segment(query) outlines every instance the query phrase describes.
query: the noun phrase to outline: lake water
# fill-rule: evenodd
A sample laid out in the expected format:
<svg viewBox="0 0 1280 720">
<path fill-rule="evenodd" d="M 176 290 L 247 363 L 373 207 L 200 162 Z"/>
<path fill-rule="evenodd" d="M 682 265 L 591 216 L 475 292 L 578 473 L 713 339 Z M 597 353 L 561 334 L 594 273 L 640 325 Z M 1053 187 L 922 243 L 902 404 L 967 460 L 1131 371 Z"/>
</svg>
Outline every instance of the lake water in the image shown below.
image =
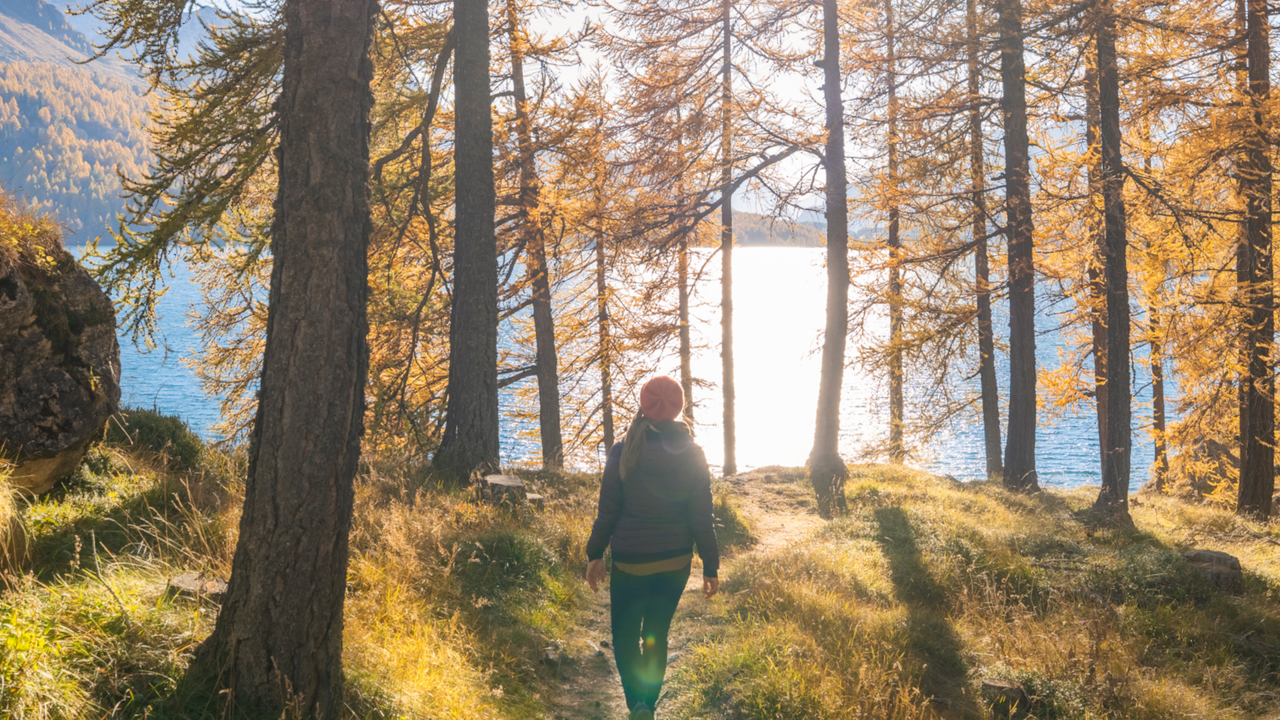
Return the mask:
<svg viewBox="0 0 1280 720">
<path fill-rule="evenodd" d="M 820 366 L 820 346 L 825 310 L 825 272 L 821 248 L 738 248 L 734 254 L 738 464 L 741 469 L 770 465 L 803 465 L 812 443 Z M 206 398 L 194 376 L 181 362 L 199 343 L 185 316 L 201 296 L 186 267 L 175 263 L 167 277 L 169 290 L 161 302 L 159 348 L 144 353 L 122 336 L 122 403 L 179 415 L 206 438 L 218 417 L 218 401 Z M 1073 415 L 1048 419 L 1042 408 L 1036 457 L 1042 485 L 1066 487 L 1100 483 L 1096 425 L 1090 408 Z M 856 458 L 864 446 L 887 436 L 887 390 L 854 367 L 845 373 L 841 419 L 841 451 L 847 458 Z M 911 464 L 967 480 L 986 476 L 982 429 L 976 417 L 936 436 L 910 460 Z M 693 310 L 694 358 L 694 376 L 718 384 L 720 375 L 718 307 L 704 303 Z M 1141 366 L 1136 367 L 1132 489 L 1146 482 L 1153 455 L 1146 429 L 1150 420 L 1149 379 Z M 697 435 L 714 467 L 723 460 L 719 393 L 703 390 L 696 400 Z M 505 421 L 502 448 L 504 464 L 522 464 L 538 454 L 536 442 L 528 440 L 530 428 Z M 1052 331 L 1053 317 L 1044 316 L 1036 351 L 1041 367 L 1057 366 L 1059 343 Z M 718 299 L 718 274 L 709 271 L 696 291 L 704 298 Z M 1002 355 L 998 364 L 1001 392 L 1008 392 L 1007 368 Z M 678 377 L 677 359 L 660 369 Z M 1007 332 L 1007 324 L 997 316 L 996 333 Z M 515 402 L 509 390 L 502 398 L 504 408 Z"/>
</svg>

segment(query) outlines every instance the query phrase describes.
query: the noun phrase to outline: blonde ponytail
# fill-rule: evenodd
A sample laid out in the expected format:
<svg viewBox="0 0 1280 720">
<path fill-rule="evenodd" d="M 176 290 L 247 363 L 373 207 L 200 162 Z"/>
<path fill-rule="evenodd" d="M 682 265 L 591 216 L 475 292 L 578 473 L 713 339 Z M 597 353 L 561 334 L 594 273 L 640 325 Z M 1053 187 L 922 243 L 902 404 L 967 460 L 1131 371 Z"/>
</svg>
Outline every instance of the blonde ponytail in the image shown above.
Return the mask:
<svg viewBox="0 0 1280 720">
<path fill-rule="evenodd" d="M 642 412 L 638 411 L 625 436 L 620 466 L 620 475 L 625 482 L 637 465 L 646 442 L 646 434 L 651 426 L 651 422 Z"/>
</svg>

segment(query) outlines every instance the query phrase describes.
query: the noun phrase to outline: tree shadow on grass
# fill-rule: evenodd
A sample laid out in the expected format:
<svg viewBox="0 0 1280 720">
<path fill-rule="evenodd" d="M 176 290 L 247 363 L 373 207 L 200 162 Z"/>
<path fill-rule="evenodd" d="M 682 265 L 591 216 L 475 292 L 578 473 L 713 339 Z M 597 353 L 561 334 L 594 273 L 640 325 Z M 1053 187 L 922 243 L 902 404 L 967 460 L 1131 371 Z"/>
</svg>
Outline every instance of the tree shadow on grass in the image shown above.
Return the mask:
<svg viewBox="0 0 1280 720">
<path fill-rule="evenodd" d="M 931 575 L 916 544 L 908 515 L 901 507 L 884 507 L 873 511 L 878 527 L 877 539 L 890 566 L 890 576 L 895 588 L 895 596 L 907 609 L 907 645 L 904 649 L 906 656 L 923 668 L 919 687 L 948 717 L 980 718 L 982 714 L 972 695 L 966 693 L 968 668 L 961 651 L 961 642 L 947 616 L 948 604 L 945 590 Z"/>
</svg>

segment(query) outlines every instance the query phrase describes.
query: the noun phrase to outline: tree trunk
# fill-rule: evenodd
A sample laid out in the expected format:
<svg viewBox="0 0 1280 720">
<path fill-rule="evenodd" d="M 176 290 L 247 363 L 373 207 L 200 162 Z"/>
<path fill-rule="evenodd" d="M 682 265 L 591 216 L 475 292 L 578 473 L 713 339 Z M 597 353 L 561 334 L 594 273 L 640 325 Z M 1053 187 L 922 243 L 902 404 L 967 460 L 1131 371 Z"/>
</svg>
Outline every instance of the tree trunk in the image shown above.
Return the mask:
<svg viewBox="0 0 1280 720">
<path fill-rule="evenodd" d="M 723 476 L 736 475 L 735 387 L 734 382 L 732 271 L 733 224 L 732 185 L 733 157 L 732 149 L 731 36 L 731 0 L 723 0 L 723 46 L 724 60 L 722 82 L 721 192 L 722 196 L 721 216 L 722 220 L 721 248 L 722 268 L 721 288 L 722 292 L 722 341 L 721 345 L 724 452 Z"/>
<path fill-rule="evenodd" d="M 1099 210 L 1098 203 L 1104 194 L 1101 166 L 1101 153 L 1098 136 L 1100 120 L 1096 55 L 1086 60 L 1085 80 L 1088 195 L 1086 214 L 1086 223 L 1094 250 L 1088 269 L 1091 307 L 1090 311 L 1095 384 L 1095 413 L 1097 420 L 1100 470 L 1105 471 L 1103 467 L 1107 440 L 1107 394 L 1106 375 L 1108 348 L 1106 329 L 1107 298 L 1107 285 L 1104 269 L 1107 255 L 1104 216 L 1105 210 Z"/>
<path fill-rule="evenodd" d="M 848 318 L 848 292 L 849 282 L 848 259 L 847 179 L 845 166 L 838 7 L 836 0 L 823 0 L 823 35 L 824 57 L 820 62 L 824 70 L 824 91 L 827 137 L 825 149 L 828 289 L 825 327 L 814 445 L 808 460 L 810 475 L 816 492 L 820 515 L 831 517 L 834 505 L 844 509 L 843 483 L 849 473 L 839 454 L 840 407 Z"/>
<path fill-rule="evenodd" d="M 1009 272 L 1010 362 L 1009 422 L 1006 449 L 1004 483 L 1010 489 L 1032 491 L 1039 489 L 1035 462 L 1036 428 L 1036 383 L 1033 224 L 1030 192 L 1029 147 L 1027 124 L 1022 8 L 1020 0 L 999 0 L 1002 95 L 1001 105 L 1005 134 L 1004 143 L 1006 170 L 1007 239 Z"/>
<path fill-rule="evenodd" d="M 1274 486 L 1275 427 L 1273 353 L 1275 326 L 1274 315 L 1275 309 L 1271 247 L 1272 167 L 1265 110 L 1270 98 L 1269 62 L 1270 49 L 1267 7 L 1264 0 L 1247 0 L 1246 22 L 1248 66 L 1247 120 L 1239 170 L 1241 192 L 1245 205 L 1245 241 L 1242 254 L 1245 280 L 1243 287 L 1247 367 L 1243 385 L 1241 459 L 1237 513 L 1263 520 L 1270 516 Z"/>
<path fill-rule="evenodd" d="M 681 378 L 681 385 L 685 400 L 684 416 L 691 422 L 694 416 L 693 407 L 693 382 L 691 364 L 690 290 L 689 285 L 689 229 L 684 229 L 678 242 L 677 255 L 678 305 L 680 370 Z"/>
<path fill-rule="evenodd" d="M 1102 449 L 1103 465 L 1102 486 L 1093 509 L 1114 519 L 1130 523 L 1128 508 L 1132 440 L 1131 429 L 1130 336 L 1130 318 L 1127 269 L 1127 222 L 1123 188 L 1126 179 L 1121 146 L 1122 137 L 1119 116 L 1119 86 L 1116 47 L 1116 22 L 1111 0 L 1098 0 L 1099 9 L 1095 40 L 1098 72 L 1099 142 L 1101 156 L 1106 246 L 1107 369 L 1106 386 L 1106 443 Z"/>
<path fill-rule="evenodd" d="M 1153 393 L 1152 416 L 1153 422 L 1155 490 L 1160 493 L 1165 493 L 1169 472 L 1169 464 L 1167 450 L 1166 427 L 1165 390 L 1162 350 L 1162 337 L 1163 329 L 1161 320 L 1160 309 L 1154 300 L 1148 309 L 1150 338 L 1149 343 Z"/>
<path fill-rule="evenodd" d="M 374 68 L 368 54 L 377 4 L 366 0 L 286 0 L 283 82 L 277 110 L 280 123 L 278 194 L 271 243 L 273 262 L 260 397 L 251 442 L 244 505 L 228 591 L 212 635 L 199 647 L 187 677 L 228 690 L 232 714 L 278 716 L 287 710 L 301 717 L 337 718 L 343 710 L 342 635 L 354 477 L 360 453 L 368 362 L 367 329 L 367 250 L 371 224 L 368 201 L 370 85 Z"/>
<path fill-rule="evenodd" d="M 489 78 L 489 28 L 487 0 L 454 0 L 455 66 L 455 170 L 456 204 L 453 293 L 450 328 L 450 359 L 444 435 L 434 460 L 436 470 L 457 481 L 467 481 L 473 474 L 497 469 L 499 461 L 499 424 L 497 370 L 497 259 L 494 227 L 495 199 L 491 105 Z"/>
<path fill-rule="evenodd" d="M 973 212 L 972 231 L 975 247 L 976 298 L 979 347 L 979 371 L 987 473 L 988 479 L 1003 478 L 1002 437 L 1000 421 L 998 381 L 996 376 L 985 202 L 985 167 L 980 88 L 980 45 L 977 28 L 977 0 L 967 0 L 966 13 L 966 25 L 968 52 L 968 91 L 970 107 L 970 151 Z"/>
<path fill-rule="evenodd" d="M 523 72 L 524 38 L 516 0 L 507 0 L 507 12 L 520 174 L 520 221 L 527 257 L 526 271 L 531 287 L 531 301 L 535 333 L 536 371 L 539 393 L 539 417 L 542 463 L 544 470 L 563 470 L 564 463 L 557 353 L 544 227 L 541 216 L 540 188 Z"/>
<path fill-rule="evenodd" d="M 889 363 L 890 427 L 889 452 L 891 463 L 901 464 L 905 458 L 903 431 L 904 417 L 904 374 L 901 348 L 903 315 L 902 300 L 902 286 L 899 266 L 901 242 L 900 233 L 900 212 L 897 196 L 898 159 L 897 150 L 897 113 L 895 37 L 893 0 L 885 0 L 887 60 L 888 183 L 889 187 L 888 228 L 889 271 L 888 300 L 890 329 L 889 340 Z"/>
<path fill-rule="evenodd" d="M 610 319 L 608 307 L 607 262 L 604 229 L 597 229 L 595 239 L 598 338 L 600 350 L 600 361 L 602 422 L 603 441 L 606 453 L 612 448 L 615 442 L 614 416 L 612 406 L 612 348 Z M 599 176 L 596 184 L 595 211 L 597 223 L 603 223 L 604 209 L 603 169 L 599 169 Z M 601 168 L 605 165 L 602 154 L 597 160 Z"/>
</svg>

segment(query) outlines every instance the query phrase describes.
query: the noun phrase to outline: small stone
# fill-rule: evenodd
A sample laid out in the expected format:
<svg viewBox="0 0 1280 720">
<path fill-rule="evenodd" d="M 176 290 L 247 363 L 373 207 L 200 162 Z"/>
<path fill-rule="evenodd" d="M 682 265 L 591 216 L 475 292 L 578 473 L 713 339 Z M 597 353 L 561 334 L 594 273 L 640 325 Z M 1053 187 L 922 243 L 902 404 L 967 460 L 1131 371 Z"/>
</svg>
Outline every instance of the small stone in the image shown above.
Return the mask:
<svg viewBox="0 0 1280 720">
<path fill-rule="evenodd" d="M 998 680 L 987 680 L 982 682 L 982 693 L 994 716 L 1000 718 L 1019 718 L 1024 717 L 1028 714 L 1031 702 L 1025 690 L 1020 684 L 1008 681 Z"/>
<path fill-rule="evenodd" d="M 604 648 L 608 648 L 610 647 L 610 643 L 606 640 L 601 640 L 599 644 L 600 646 Z"/>
<path fill-rule="evenodd" d="M 545 499 L 542 494 L 528 493 L 526 496 L 526 501 L 533 507 L 538 510 L 543 510 L 545 507 Z"/>
<path fill-rule="evenodd" d="M 1242 569 L 1238 559 L 1228 553 L 1203 549 L 1197 549 L 1184 553 L 1184 557 L 1192 567 L 1198 571 L 1209 583 L 1222 590 L 1235 595 L 1242 594 L 1244 589 Z"/>
<path fill-rule="evenodd" d="M 204 598 L 221 605 L 227 591 L 227 582 L 218 578 L 207 578 L 200 573 L 186 573 L 169 579 L 166 590 L 166 598 L 182 597 L 191 599 Z"/>
</svg>

